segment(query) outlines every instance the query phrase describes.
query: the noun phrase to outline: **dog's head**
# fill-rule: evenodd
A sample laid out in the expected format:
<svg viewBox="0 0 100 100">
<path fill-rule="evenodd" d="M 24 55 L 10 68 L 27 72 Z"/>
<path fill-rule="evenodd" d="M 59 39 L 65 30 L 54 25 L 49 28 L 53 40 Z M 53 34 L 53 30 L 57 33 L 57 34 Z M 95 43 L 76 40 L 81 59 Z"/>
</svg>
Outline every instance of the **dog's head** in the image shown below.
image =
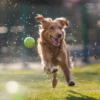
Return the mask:
<svg viewBox="0 0 100 100">
<path fill-rule="evenodd" d="M 44 34 L 42 35 L 45 39 L 46 40 L 53 44 L 53 45 L 58 46 L 59 46 L 61 42 L 64 38 L 64 34 L 65 36 L 63 29 L 67 26 L 69 26 L 69 21 L 64 18 L 56 18 L 53 22 L 51 18 L 45 18 L 41 15 L 38 15 L 36 18 L 37 21 L 41 22 L 42 26 L 42 28 L 44 31 L 45 32 L 41 34 Z"/>
</svg>

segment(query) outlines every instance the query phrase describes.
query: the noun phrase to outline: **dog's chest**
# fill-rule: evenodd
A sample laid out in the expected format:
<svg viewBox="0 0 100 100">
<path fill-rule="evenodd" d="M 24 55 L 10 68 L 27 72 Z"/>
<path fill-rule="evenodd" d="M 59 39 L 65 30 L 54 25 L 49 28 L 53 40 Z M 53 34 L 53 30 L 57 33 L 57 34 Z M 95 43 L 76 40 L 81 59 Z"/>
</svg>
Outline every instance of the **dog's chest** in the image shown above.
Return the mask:
<svg viewBox="0 0 100 100">
<path fill-rule="evenodd" d="M 61 57 L 57 57 L 58 62 L 59 61 L 62 61 Z"/>
<path fill-rule="evenodd" d="M 53 53 L 52 57 L 53 56 L 54 61 L 58 61 L 61 62 L 64 57 L 65 59 L 65 57 L 64 53 L 60 50 L 58 51 L 54 53 Z"/>
<path fill-rule="evenodd" d="M 67 53 L 66 53 L 62 51 L 61 50 L 56 59 L 56 60 L 60 62 L 65 61 L 67 57 Z"/>
</svg>

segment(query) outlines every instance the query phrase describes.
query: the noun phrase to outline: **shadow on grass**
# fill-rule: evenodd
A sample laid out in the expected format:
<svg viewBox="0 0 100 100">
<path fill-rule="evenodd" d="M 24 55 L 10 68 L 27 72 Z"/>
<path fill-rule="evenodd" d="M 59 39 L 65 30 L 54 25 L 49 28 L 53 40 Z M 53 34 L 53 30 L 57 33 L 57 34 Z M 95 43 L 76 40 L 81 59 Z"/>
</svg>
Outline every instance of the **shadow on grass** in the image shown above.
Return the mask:
<svg viewBox="0 0 100 100">
<path fill-rule="evenodd" d="M 81 93 L 75 92 L 74 91 L 71 91 L 69 90 L 70 93 L 71 93 L 71 94 L 69 94 L 69 97 L 66 97 L 66 100 L 98 100 L 96 98 L 90 97 L 89 96 L 86 96 L 82 94 Z M 71 94 L 75 94 L 81 96 L 79 97 L 72 95 Z"/>
</svg>

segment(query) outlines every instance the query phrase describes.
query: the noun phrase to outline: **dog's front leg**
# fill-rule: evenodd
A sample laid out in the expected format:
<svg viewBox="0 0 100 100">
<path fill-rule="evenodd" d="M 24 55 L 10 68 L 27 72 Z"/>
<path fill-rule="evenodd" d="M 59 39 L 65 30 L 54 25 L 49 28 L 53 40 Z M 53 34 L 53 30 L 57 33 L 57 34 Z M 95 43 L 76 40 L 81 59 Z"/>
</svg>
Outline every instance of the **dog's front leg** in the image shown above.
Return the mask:
<svg viewBox="0 0 100 100">
<path fill-rule="evenodd" d="M 42 45 L 41 47 L 40 45 L 41 51 L 40 49 L 41 53 L 41 55 L 40 53 L 41 57 L 44 71 L 48 74 L 49 73 L 54 73 L 58 70 L 57 67 L 55 67 L 51 60 L 52 58 L 52 56 L 49 50 L 45 48 L 46 47 Z"/>
<path fill-rule="evenodd" d="M 43 62 L 43 66 L 44 70 L 47 74 L 50 73 L 54 73 L 58 71 L 57 67 L 54 66 L 51 61 L 47 60 L 44 60 Z"/>
<path fill-rule="evenodd" d="M 61 68 L 65 76 L 67 82 L 69 86 L 74 86 L 75 84 L 73 80 L 72 82 L 71 75 L 71 74 L 69 66 L 65 64 L 61 64 Z"/>
</svg>

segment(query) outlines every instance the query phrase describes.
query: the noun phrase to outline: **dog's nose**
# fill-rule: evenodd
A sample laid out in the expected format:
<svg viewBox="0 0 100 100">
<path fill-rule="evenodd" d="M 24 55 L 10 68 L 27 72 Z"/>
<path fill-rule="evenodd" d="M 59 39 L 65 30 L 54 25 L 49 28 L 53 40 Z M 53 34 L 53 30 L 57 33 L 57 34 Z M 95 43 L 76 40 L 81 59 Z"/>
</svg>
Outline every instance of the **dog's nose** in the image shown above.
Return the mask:
<svg viewBox="0 0 100 100">
<path fill-rule="evenodd" d="M 58 38 L 61 38 L 62 34 L 60 33 L 58 33 Z"/>
</svg>

